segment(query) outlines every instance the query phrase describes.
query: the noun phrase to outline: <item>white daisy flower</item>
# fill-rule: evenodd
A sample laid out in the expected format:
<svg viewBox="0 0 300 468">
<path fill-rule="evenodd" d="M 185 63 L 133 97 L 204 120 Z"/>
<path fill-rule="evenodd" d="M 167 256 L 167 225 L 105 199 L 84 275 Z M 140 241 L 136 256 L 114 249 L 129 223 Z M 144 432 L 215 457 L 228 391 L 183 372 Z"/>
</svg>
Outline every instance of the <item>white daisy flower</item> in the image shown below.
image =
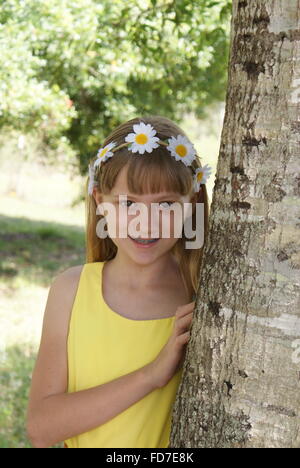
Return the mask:
<svg viewBox="0 0 300 468">
<path fill-rule="evenodd" d="M 98 183 L 94 180 L 95 170 L 92 163 L 90 163 L 89 166 L 89 178 L 88 191 L 89 195 L 92 195 L 93 190 L 94 186 Z"/>
<path fill-rule="evenodd" d="M 201 184 L 205 184 L 208 178 L 210 177 L 212 169 L 207 163 L 206 165 L 200 168 L 197 168 L 194 175 L 194 188 L 195 192 L 198 192 Z"/>
<path fill-rule="evenodd" d="M 125 142 L 132 142 L 132 144 L 127 148 L 133 152 L 138 152 L 143 155 L 146 150 L 149 154 L 150 153 L 159 146 L 157 142 L 160 139 L 157 137 L 155 137 L 157 131 L 149 124 L 145 125 L 142 121 L 141 123 L 133 125 L 134 133 L 129 133 L 125 138 Z"/>
<path fill-rule="evenodd" d="M 112 157 L 114 153 L 109 150 L 113 149 L 116 145 L 116 143 L 114 142 L 109 143 L 109 144 L 102 148 L 100 148 L 97 154 L 97 158 L 94 163 L 94 168 L 95 168 L 105 161 L 110 157 Z"/>
<path fill-rule="evenodd" d="M 167 148 L 175 159 L 183 162 L 186 166 L 190 166 L 195 158 L 196 152 L 195 148 L 192 144 L 184 135 L 179 135 L 175 138 L 173 135 L 168 141 L 169 145 Z"/>
</svg>

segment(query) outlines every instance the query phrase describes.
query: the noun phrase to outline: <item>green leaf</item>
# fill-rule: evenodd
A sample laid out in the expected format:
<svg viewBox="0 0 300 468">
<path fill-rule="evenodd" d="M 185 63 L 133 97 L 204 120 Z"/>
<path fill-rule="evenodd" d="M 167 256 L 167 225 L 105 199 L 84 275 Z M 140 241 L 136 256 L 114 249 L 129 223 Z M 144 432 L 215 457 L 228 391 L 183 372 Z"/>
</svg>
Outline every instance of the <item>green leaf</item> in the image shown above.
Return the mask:
<svg viewBox="0 0 300 468">
<path fill-rule="evenodd" d="M 223 100 L 226 87 L 231 3 L 226 0 L 195 2 L 188 0 L 143 2 L 139 0 L 122 1 L 118 0 L 52 0 L 48 3 L 37 0 L 8 0 L 1 2 L 0 17 L 0 126 L 7 126 L 27 132 L 38 131 L 43 142 L 51 148 L 59 147 L 63 139 L 65 147 L 76 153 L 81 171 L 86 171 L 87 160 L 96 154 L 98 145 L 118 124 L 144 112 L 165 115 L 178 121 L 178 113 L 191 112 L 203 113 L 206 106 L 215 101 Z"/>
</svg>

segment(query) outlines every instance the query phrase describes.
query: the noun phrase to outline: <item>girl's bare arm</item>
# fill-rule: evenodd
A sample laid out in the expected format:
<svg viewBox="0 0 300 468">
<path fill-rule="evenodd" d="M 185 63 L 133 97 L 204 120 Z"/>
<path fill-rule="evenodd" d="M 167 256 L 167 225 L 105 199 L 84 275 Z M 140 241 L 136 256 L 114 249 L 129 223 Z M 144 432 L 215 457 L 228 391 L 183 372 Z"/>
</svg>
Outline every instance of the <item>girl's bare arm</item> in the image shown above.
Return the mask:
<svg viewBox="0 0 300 468">
<path fill-rule="evenodd" d="M 67 393 L 67 340 L 70 316 L 77 288 L 82 265 L 70 268 L 58 276 L 51 285 L 45 310 L 41 342 L 35 367 L 32 378 L 27 417 L 27 433 L 33 447 L 45 448 L 99 426 L 114 417 L 157 388 L 151 379 L 151 374 L 148 365 L 100 386 L 72 393 Z"/>
</svg>

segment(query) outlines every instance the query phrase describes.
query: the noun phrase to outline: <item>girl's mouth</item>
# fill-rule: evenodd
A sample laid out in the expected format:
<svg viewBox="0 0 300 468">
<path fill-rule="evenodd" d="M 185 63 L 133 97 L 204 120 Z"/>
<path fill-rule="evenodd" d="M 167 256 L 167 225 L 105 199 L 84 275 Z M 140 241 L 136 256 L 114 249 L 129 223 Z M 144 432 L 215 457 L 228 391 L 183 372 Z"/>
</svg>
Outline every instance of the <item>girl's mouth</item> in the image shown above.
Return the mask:
<svg viewBox="0 0 300 468">
<path fill-rule="evenodd" d="M 137 247 L 145 248 L 149 248 L 157 244 L 159 240 L 159 238 L 154 239 L 150 239 L 132 238 L 132 237 L 128 235 L 128 236 L 134 243 Z"/>
</svg>

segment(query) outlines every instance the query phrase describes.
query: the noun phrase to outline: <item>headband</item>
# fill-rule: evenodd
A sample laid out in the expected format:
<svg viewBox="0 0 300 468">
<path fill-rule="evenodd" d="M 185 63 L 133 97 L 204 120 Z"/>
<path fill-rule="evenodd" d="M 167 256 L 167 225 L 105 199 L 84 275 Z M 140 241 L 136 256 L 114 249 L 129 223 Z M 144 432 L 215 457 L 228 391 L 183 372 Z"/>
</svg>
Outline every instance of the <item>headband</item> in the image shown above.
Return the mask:
<svg viewBox="0 0 300 468">
<path fill-rule="evenodd" d="M 170 153 L 172 157 L 188 166 L 192 166 L 192 162 L 196 159 L 196 151 L 192 143 L 184 135 L 173 136 L 166 141 L 163 141 L 156 137 L 156 131 L 151 125 L 141 122 L 132 126 L 134 133 L 129 133 L 125 138 L 125 143 L 116 147 L 116 143 L 112 142 L 105 146 L 99 149 L 96 160 L 89 164 L 89 178 L 88 193 L 92 196 L 93 187 L 99 185 L 95 178 L 95 171 L 100 167 L 102 162 L 113 156 L 116 151 L 126 146 L 132 152 L 142 154 L 146 151 L 150 153 L 160 145 L 164 145 Z M 193 172 L 193 184 L 194 192 L 198 192 L 201 184 L 205 184 L 211 173 L 211 168 L 207 163 L 204 167 L 198 168 Z"/>
</svg>

